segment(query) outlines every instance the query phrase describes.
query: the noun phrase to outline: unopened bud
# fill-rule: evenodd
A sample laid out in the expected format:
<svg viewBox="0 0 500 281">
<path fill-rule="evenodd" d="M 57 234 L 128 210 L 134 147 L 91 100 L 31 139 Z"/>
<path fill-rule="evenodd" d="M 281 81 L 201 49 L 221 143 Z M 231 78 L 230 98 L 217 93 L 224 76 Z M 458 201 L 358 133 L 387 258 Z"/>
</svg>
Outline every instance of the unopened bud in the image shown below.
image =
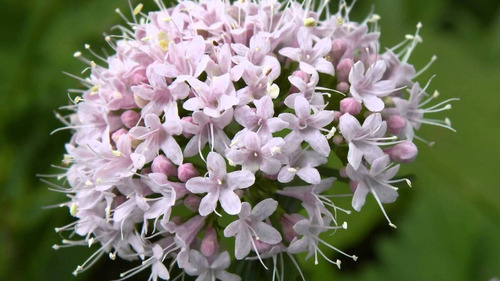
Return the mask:
<svg viewBox="0 0 500 281">
<path fill-rule="evenodd" d="M 358 186 L 358 182 L 356 181 L 352 181 L 352 179 L 349 183 L 349 186 L 353 194 L 355 192 Z"/>
<path fill-rule="evenodd" d="M 131 128 L 136 126 L 140 118 L 140 114 L 138 112 L 131 110 L 126 110 L 126 111 L 122 113 L 120 117 L 122 122 L 127 128 Z"/>
<path fill-rule="evenodd" d="M 185 163 L 181 165 L 180 165 L 177 170 L 177 176 L 182 182 L 186 182 L 190 179 L 194 177 L 196 177 L 200 175 L 199 173 L 193 165 L 192 163 Z"/>
<path fill-rule="evenodd" d="M 348 92 L 350 87 L 348 83 L 346 82 L 340 82 L 338 85 L 337 83 L 336 90 L 339 91 L 343 93 L 347 93 Z"/>
<path fill-rule="evenodd" d="M 336 39 L 332 41 L 331 56 L 334 63 L 338 63 L 344 54 L 346 49 L 346 44 L 343 40 L 339 39 Z"/>
<path fill-rule="evenodd" d="M 151 167 L 151 168 L 154 173 L 162 173 L 166 175 L 167 176 L 176 176 L 177 174 L 177 169 L 173 163 L 164 155 L 158 155 L 153 161 Z"/>
<path fill-rule="evenodd" d="M 284 214 L 284 215 L 280 220 L 282 224 L 283 236 L 283 237 L 286 241 L 291 242 L 296 236 L 297 238 L 297 234 L 293 228 L 294 225 L 303 218 L 298 214 L 291 214 L 293 215 Z"/>
<path fill-rule="evenodd" d="M 215 230 L 210 226 L 208 226 L 206 230 L 205 235 L 203 238 L 201 244 L 200 249 L 201 253 L 207 257 L 211 257 L 217 252 L 219 245 L 218 246 L 217 236 Z"/>
<path fill-rule="evenodd" d="M 194 212 L 198 212 L 199 207 L 201 199 L 201 198 L 195 195 L 191 194 L 189 194 L 184 200 L 184 205 L 190 210 Z"/>
<path fill-rule="evenodd" d="M 406 126 L 406 122 L 404 118 L 399 115 L 391 115 L 387 120 L 388 131 L 394 135 L 399 135 L 405 127 Z"/>
<path fill-rule="evenodd" d="M 126 129 L 122 128 L 116 131 L 111 135 L 111 139 L 116 143 L 118 142 L 119 138 L 123 135 L 129 134 L 128 133 L 128 131 Z"/>
<path fill-rule="evenodd" d="M 336 72 L 338 81 L 344 82 L 348 81 L 349 74 L 353 66 L 353 62 L 352 59 L 348 58 L 344 58 L 346 59 L 342 59 L 337 66 L 337 70 Z"/>
<path fill-rule="evenodd" d="M 350 98 L 344 98 L 340 103 L 340 109 L 342 113 L 348 113 L 351 115 L 356 115 L 360 113 L 362 109 L 362 107 L 361 103 L 357 101 L 353 98 L 349 97 Z"/>
<path fill-rule="evenodd" d="M 418 154 L 418 149 L 416 145 L 412 142 L 410 141 L 407 141 L 400 143 L 384 151 L 388 154 L 392 161 L 400 163 L 409 163 L 414 161 Z"/>
</svg>

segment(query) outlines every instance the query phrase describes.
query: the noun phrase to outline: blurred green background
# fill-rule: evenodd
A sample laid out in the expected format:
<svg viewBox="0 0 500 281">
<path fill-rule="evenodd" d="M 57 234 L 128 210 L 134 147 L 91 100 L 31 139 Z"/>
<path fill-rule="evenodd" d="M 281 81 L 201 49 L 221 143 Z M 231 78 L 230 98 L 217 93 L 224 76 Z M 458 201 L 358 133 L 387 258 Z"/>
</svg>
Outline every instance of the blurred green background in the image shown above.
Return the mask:
<svg viewBox="0 0 500 281">
<path fill-rule="evenodd" d="M 450 0 L 372 1 L 360 0 L 355 6 L 353 18 L 360 21 L 373 4 L 381 17 L 382 47 L 397 44 L 408 33 L 413 33 L 417 22 L 421 21 L 424 27 L 421 33 L 424 41 L 413 54 L 411 61 L 420 69 L 434 53 L 439 60 L 418 80 L 424 84 L 433 73 L 437 74 L 431 85 L 432 90 L 439 89 L 443 99 L 457 97 L 461 99 L 448 114 L 458 134 L 434 127 L 424 127 L 418 135 L 437 142 L 432 148 L 420 143 L 420 154 L 416 162 L 403 168 L 403 172 L 417 175 L 412 188 L 401 188 L 399 202 L 386 206 L 390 216 L 398 227 L 397 231 L 388 227 L 373 199 L 369 198 L 362 212 L 349 216 L 349 229 L 333 236 L 330 240 L 337 247 L 359 256 L 356 264 L 342 257 L 344 268 L 340 270 L 322 260 L 316 267 L 311 260 L 301 264 L 309 280 L 384 280 L 489 280 L 494 277 L 500 278 L 500 186 L 499 182 L 500 130 L 500 1 Z M 52 113 L 67 102 L 66 89 L 79 87 L 78 83 L 60 72 L 79 73 L 84 66 L 72 57 L 74 51 L 82 49 L 85 42 L 97 49 L 104 45 L 102 32 L 109 32 L 112 25 L 122 22 L 113 11 L 117 6 L 126 11 L 127 1 L 95 0 L 2 0 L 0 56 L 0 280 L 102 280 L 117 279 L 118 273 L 131 266 L 123 262 L 110 262 L 104 259 L 91 270 L 75 278 L 70 273 L 91 253 L 89 249 L 73 248 L 54 251 L 50 246 L 61 241 L 54 228 L 72 221 L 66 209 L 41 209 L 65 200 L 63 195 L 52 192 L 34 175 L 56 173 L 51 164 L 60 164 L 69 132 L 63 132 L 49 136 L 50 131 L 61 126 Z M 153 8 L 150 2 L 145 6 Z"/>
</svg>

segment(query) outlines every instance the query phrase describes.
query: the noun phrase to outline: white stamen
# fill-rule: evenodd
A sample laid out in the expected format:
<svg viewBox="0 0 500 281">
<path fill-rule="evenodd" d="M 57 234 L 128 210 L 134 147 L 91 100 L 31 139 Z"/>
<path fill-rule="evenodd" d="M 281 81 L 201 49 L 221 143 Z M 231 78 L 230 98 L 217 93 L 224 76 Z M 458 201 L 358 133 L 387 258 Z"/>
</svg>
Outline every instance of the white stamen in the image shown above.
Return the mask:
<svg viewBox="0 0 500 281">
<path fill-rule="evenodd" d="M 77 58 L 81 56 L 83 54 L 79 51 L 76 51 L 73 55 L 73 57 Z"/>
<path fill-rule="evenodd" d="M 405 179 L 405 180 L 409 187 L 412 187 L 412 184 L 410 180 L 409 179 Z"/>
<path fill-rule="evenodd" d="M 333 127 L 332 128 L 329 132 L 326 137 L 328 138 L 326 139 L 331 139 L 334 135 L 336 131 L 336 129 L 337 128 Z"/>
</svg>

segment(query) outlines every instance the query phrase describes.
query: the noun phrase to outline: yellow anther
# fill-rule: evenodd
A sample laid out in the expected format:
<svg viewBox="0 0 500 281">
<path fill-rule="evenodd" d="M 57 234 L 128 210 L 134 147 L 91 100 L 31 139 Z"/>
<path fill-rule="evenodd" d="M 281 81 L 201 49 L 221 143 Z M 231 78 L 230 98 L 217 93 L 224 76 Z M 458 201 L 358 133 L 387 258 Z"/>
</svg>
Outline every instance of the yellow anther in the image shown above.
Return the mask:
<svg viewBox="0 0 500 281">
<path fill-rule="evenodd" d="M 222 185 L 223 183 L 219 178 L 217 181 L 218 185 Z"/>
<path fill-rule="evenodd" d="M 96 68 L 97 66 L 97 65 L 94 61 L 90 61 L 90 64 L 92 68 Z"/>
<path fill-rule="evenodd" d="M 297 169 L 290 167 L 292 168 L 288 168 L 287 170 L 292 173 L 296 173 L 297 171 Z"/>
<path fill-rule="evenodd" d="M 163 22 L 168 22 L 172 19 L 169 15 L 168 17 L 162 19 Z"/>
<path fill-rule="evenodd" d="M 101 178 L 97 178 L 96 180 L 96 184 L 98 184 L 98 185 L 102 183 L 102 179 Z"/>
<path fill-rule="evenodd" d="M 73 54 L 73 58 L 74 56 L 76 58 L 81 56 L 83 54 L 79 51 L 77 51 Z"/>
<path fill-rule="evenodd" d="M 150 41 L 148 40 L 152 39 L 152 36 L 148 36 L 144 37 L 140 40 L 143 42 Z"/>
<path fill-rule="evenodd" d="M 78 209 L 76 203 L 73 202 L 70 206 L 70 214 L 74 217 L 76 216 Z"/>
<path fill-rule="evenodd" d="M 337 18 L 337 22 L 338 26 L 342 26 L 343 25 L 343 21 L 342 18 L 338 17 L 340 18 Z"/>
<path fill-rule="evenodd" d="M 121 157 L 123 155 L 120 151 L 116 150 L 113 150 L 112 153 L 114 156 Z"/>
<path fill-rule="evenodd" d="M 98 91 L 99 87 L 98 85 L 95 85 L 90 88 L 91 92 L 95 93 L 96 92 Z"/>
<path fill-rule="evenodd" d="M 307 27 L 311 27 L 316 26 L 317 23 L 315 19 L 311 17 L 304 19 L 304 26 Z"/>
<path fill-rule="evenodd" d="M 144 4 L 140 3 L 134 8 L 133 13 L 134 16 L 138 15 L 141 11 L 143 7 L 143 5 Z"/>
</svg>

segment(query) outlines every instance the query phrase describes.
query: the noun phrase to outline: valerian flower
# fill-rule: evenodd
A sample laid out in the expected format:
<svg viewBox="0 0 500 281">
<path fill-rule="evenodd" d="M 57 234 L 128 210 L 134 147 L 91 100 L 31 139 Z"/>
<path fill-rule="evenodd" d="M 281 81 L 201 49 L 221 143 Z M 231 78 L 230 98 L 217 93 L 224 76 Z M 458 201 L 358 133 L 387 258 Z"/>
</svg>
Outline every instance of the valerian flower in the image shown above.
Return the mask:
<svg viewBox="0 0 500 281">
<path fill-rule="evenodd" d="M 119 275 L 123 280 L 146 269 L 151 270 L 150 280 L 183 278 L 186 274 L 196 277 L 196 281 L 240 280 L 242 264 L 258 258 L 264 268 L 272 264 L 272 279 L 288 280 L 288 259 L 305 279 L 293 255 L 304 252 L 318 263 L 318 256 L 340 267 L 341 260 L 332 261 L 321 249 L 325 246 L 356 261 L 356 256 L 345 253 L 333 246 L 326 237 L 347 228 L 347 222 L 339 223 L 338 212 L 351 213 L 335 198 L 353 193 L 352 208 L 360 212 L 368 194 L 372 194 L 390 223 L 382 204 L 395 201 L 398 194 L 394 184 L 408 179 L 395 179 L 400 164 L 412 162 L 418 154 L 416 139 L 426 141 L 414 134 L 424 123 L 452 129 L 449 120 L 428 119 L 427 114 L 451 109 L 450 99 L 428 106 L 438 95 L 437 91 L 430 95 L 415 79 L 431 65 L 435 57 L 418 72 L 408 61 L 420 39 L 420 22 L 415 33 L 390 49 L 379 46 L 379 15 L 373 14 L 359 23 L 349 16 L 352 6 L 342 2 L 337 11 L 329 11 L 328 0 L 280 3 L 276 0 L 254 1 L 178 1 L 171 8 L 156 0 L 159 10 L 145 13 L 142 3 L 131 9 L 132 18 L 117 10 L 128 26 L 117 26 L 118 33 L 104 37 L 110 48 L 102 57 L 86 44 L 84 52 L 76 51 L 74 57 L 87 64 L 83 79 L 74 75 L 87 89 L 71 89 L 71 103 L 61 108 L 71 112 L 66 115 L 56 114 L 65 127 L 55 130 L 71 129 L 73 134 L 67 145 L 60 172 L 54 178 L 68 186 L 50 185 L 67 195 L 68 201 L 59 205 L 67 208 L 76 221 L 55 229 L 61 234 L 70 233 L 55 249 L 75 245 L 98 246 L 97 251 L 74 270 L 75 275 L 84 272 L 102 256 L 141 261 L 140 265 Z M 234 241 L 235 259 L 224 249 L 233 249 Z M 227 268 L 236 268 L 236 274 L 227 272 Z"/>
<path fill-rule="evenodd" d="M 389 95 L 395 91 L 396 86 L 394 81 L 390 80 L 381 80 L 386 70 L 386 63 L 382 60 L 378 60 L 370 66 L 366 72 L 363 62 L 359 61 L 355 63 L 349 75 L 350 89 L 350 93 L 357 101 L 362 102 L 368 110 L 378 112 L 384 109 L 384 103 L 381 98 Z"/>
<path fill-rule="evenodd" d="M 227 213 L 232 215 L 239 214 L 241 209 L 241 201 L 234 191 L 240 189 L 247 188 L 253 184 L 255 180 L 254 174 L 247 170 L 238 171 L 227 173 L 225 160 L 222 156 L 212 151 L 207 158 L 207 167 L 209 175 L 208 177 L 198 177 L 192 178 L 186 182 L 186 188 L 193 193 L 207 193 L 201 201 L 199 209 L 200 215 L 205 216 L 215 211 L 218 202 L 220 202 L 222 207 Z"/>
<path fill-rule="evenodd" d="M 281 235 L 274 227 L 262 221 L 271 215 L 277 208 L 278 202 L 272 199 L 266 199 L 258 203 L 252 210 L 249 203 L 246 202 L 242 203 L 241 211 L 238 215 L 239 219 L 233 222 L 224 229 L 224 236 L 229 237 L 236 236 L 235 249 L 235 257 L 238 259 L 243 259 L 249 254 L 252 247 L 258 253 L 255 245 L 254 238 L 259 241 L 270 244 L 278 244 L 282 239 Z"/>
</svg>

